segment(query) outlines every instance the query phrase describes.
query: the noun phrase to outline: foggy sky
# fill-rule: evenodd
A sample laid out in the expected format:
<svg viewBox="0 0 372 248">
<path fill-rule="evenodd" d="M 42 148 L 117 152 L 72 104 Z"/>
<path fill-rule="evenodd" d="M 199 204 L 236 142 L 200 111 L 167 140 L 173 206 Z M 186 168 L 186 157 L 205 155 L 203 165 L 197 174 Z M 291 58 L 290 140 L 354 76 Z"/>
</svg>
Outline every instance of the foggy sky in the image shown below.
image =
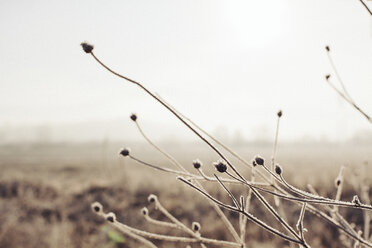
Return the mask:
<svg viewBox="0 0 372 248">
<path fill-rule="evenodd" d="M 103 69 L 88 55 L 83 53 L 79 44 L 83 41 L 88 41 L 95 45 L 95 54 L 116 70 L 146 85 L 207 130 L 215 133 L 224 126 L 231 134 L 238 132 L 248 139 L 260 135 L 271 137 L 275 131 L 276 111 L 281 108 L 284 113 L 280 126 L 280 138 L 289 140 L 304 137 L 320 138 L 325 137 L 335 140 L 346 139 L 361 130 L 370 131 L 372 127 L 362 116 L 339 97 L 324 81 L 324 76 L 332 72 L 324 47 L 329 44 L 335 62 L 349 92 L 356 102 L 367 112 L 372 113 L 372 18 L 358 0 L 337 0 L 216 1 L 24 1 L 5 0 L 0 2 L 0 130 L 7 127 L 72 125 L 82 123 L 89 129 L 89 123 L 117 121 L 129 122 L 129 113 L 136 112 L 147 124 L 146 128 L 154 132 L 159 131 L 159 126 L 183 129 L 181 125 L 157 103 L 138 88 L 115 77 Z M 105 136 L 110 131 L 107 125 L 102 127 L 102 134 L 96 131 L 91 135 Z M 124 129 L 119 136 L 124 138 L 126 134 Z M 150 129 L 153 122 L 157 128 Z M 192 135 L 186 132 L 179 135 Z"/>
</svg>

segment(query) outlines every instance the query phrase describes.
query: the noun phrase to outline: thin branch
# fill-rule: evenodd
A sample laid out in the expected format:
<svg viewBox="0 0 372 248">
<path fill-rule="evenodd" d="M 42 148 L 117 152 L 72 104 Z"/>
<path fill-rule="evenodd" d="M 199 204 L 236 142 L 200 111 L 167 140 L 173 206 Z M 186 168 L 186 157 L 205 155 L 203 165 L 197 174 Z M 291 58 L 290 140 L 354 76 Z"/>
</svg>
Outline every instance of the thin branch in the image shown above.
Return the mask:
<svg viewBox="0 0 372 248">
<path fill-rule="evenodd" d="M 302 242 L 296 239 L 294 239 L 287 235 L 282 233 L 264 222 L 260 220 L 251 214 L 242 210 L 226 204 L 216 199 L 206 192 L 205 192 L 194 185 L 190 182 L 181 177 L 178 177 L 179 180 L 185 183 L 196 190 L 209 199 L 213 201 L 217 204 L 226 209 L 231 211 L 240 213 L 244 214 L 247 218 L 261 227 L 274 234 L 288 241 L 300 244 L 302 244 Z"/>
<path fill-rule="evenodd" d="M 372 15 L 372 11 L 368 8 L 367 4 L 362 0 L 360 0 L 360 1 L 369 13 L 371 15 Z"/>
<path fill-rule="evenodd" d="M 95 60 L 106 69 L 113 74 L 119 77 L 136 85 L 146 92 L 149 95 L 157 101 L 162 105 L 169 111 L 179 120 L 189 129 L 195 134 L 205 143 L 221 157 L 228 165 L 239 177 L 243 178 L 241 175 L 227 158 L 212 144 L 190 125 L 185 121 L 183 120 L 181 116 L 166 104 L 159 98 L 140 83 L 122 75 L 114 71 L 97 58 L 93 52 L 94 51 L 90 51 L 90 53 Z"/>
</svg>

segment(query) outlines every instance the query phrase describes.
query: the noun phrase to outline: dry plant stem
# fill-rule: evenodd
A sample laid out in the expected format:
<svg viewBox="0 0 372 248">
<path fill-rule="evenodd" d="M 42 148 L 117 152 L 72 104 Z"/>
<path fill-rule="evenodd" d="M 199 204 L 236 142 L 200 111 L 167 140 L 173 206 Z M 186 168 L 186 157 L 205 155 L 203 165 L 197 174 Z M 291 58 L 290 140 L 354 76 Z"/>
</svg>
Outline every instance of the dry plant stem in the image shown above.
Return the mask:
<svg viewBox="0 0 372 248">
<path fill-rule="evenodd" d="M 277 148 L 278 138 L 279 128 L 280 120 L 280 116 L 277 116 L 276 129 L 274 142 L 273 149 L 271 168 L 271 171 L 275 171 L 274 170 L 275 161 Z M 278 208 L 280 204 L 280 200 L 279 198 L 274 196 L 274 197 L 275 204 Z M 276 181 L 274 177 L 271 177 L 271 183 L 276 186 Z"/>
<path fill-rule="evenodd" d="M 234 207 L 221 202 L 213 197 L 211 195 L 194 185 L 190 182 L 181 177 L 178 177 L 179 180 L 185 183 L 196 190 L 209 199 L 213 201 L 220 206 L 228 210 L 235 212 L 244 214 L 247 218 L 261 227 L 274 234 L 288 241 L 293 242 L 299 244 L 303 244 L 303 242 L 293 238 L 285 234 L 270 226 L 264 222 L 260 220 L 251 214 L 241 209 L 237 208 Z M 296 236 L 298 236 L 297 233 Z"/>
<path fill-rule="evenodd" d="M 224 149 L 234 157 L 240 161 L 240 162 L 249 167 L 254 168 L 252 164 L 247 161 L 238 154 L 233 151 L 233 150 L 223 143 L 214 137 L 190 119 L 176 109 L 170 104 L 163 99 L 158 95 L 159 98 L 170 108 L 174 111 L 181 117 L 192 125 L 197 129 L 208 137 L 214 142 L 220 146 Z M 259 171 L 257 171 L 257 174 L 268 183 L 270 183 L 270 179 L 263 174 Z"/>
<path fill-rule="evenodd" d="M 89 52 L 97 62 L 110 72 L 117 76 L 130 82 L 138 86 L 167 109 L 169 111 L 178 119 L 189 129 L 195 134 L 205 143 L 221 157 L 235 173 L 238 177 L 243 178 L 240 174 L 227 158 L 212 144 L 197 131 L 190 125 L 180 117 L 178 113 L 176 112 L 155 95 L 140 83 L 122 75 L 116 72 L 111 69 L 98 59 L 93 52 Z"/>
<path fill-rule="evenodd" d="M 357 106 L 355 102 L 350 96 L 347 91 L 341 78 L 334 64 L 329 51 L 327 51 L 327 53 L 330 63 L 343 90 L 343 92 L 342 92 L 336 87 L 334 85 L 330 80 L 329 78 L 326 78 L 327 83 L 347 102 L 351 105 L 357 110 L 371 123 L 372 123 L 372 121 L 371 117 L 358 106 Z M 364 2 L 362 1 L 361 1 L 362 3 Z"/>
<path fill-rule="evenodd" d="M 322 218 L 331 224 L 335 225 L 338 228 L 344 232 L 352 238 L 369 247 L 372 247 L 372 244 L 356 235 L 354 230 L 349 226 L 352 230 L 351 232 L 348 227 L 341 226 L 339 223 L 321 211 L 311 205 L 308 204 L 307 207 L 312 213 Z M 326 202 L 323 200 L 305 199 L 281 194 L 277 196 L 279 196 L 283 199 L 286 199 L 300 202 L 315 203 L 327 205 L 334 205 L 339 203 L 330 202 Z M 272 194 L 279 194 L 262 188 L 256 187 L 259 190 Z M 237 180 L 245 184 L 247 183 L 235 177 L 230 174 L 230 176 L 234 177 Z M 350 205 L 344 207 L 351 207 L 355 208 L 356 206 L 355 205 L 349 206 Z M 332 201 L 334 201 L 331 199 L 325 198 Z M 353 204 L 351 203 L 345 202 L 348 204 Z M 322 197 L 321 197 L 319 198 L 326 199 Z M 356 208 L 360 208 L 360 205 L 359 207 Z M 343 219 L 341 216 L 340 217 Z"/>
<path fill-rule="evenodd" d="M 284 227 L 298 239 L 300 240 L 300 238 L 299 236 L 291 226 L 279 215 L 276 211 L 267 201 L 256 189 L 256 188 L 249 184 L 244 180 L 244 184 L 248 186 L 251 189 L 253 193 L 260 201 L 272 214 L 283 226 Z M 230 173 L 227 170 L 225 173 L 234 178 L 234 176 Z"/>
<path fill-rule="evenodd" d="M 335 73 L 336 77 L 338 80 L 341 86 L 345 96 L 349 102 L 354 102 L 346 89 L 345 85 L 342 80 L 333 60 L 330 54 L 330 51 L 327 51 L 327 55 L 332 68 Z"/>
<path fill-rule="evenodd" d="M 140 127 L 136 121 L 136 123 L 138 128 L 143 137 L 154 147 L 173 163 L 177 165 L 183 172 L 180 171 L 180 172 L 169 169 L 165 169 L 158 166 L 147 163 L 144 162 L 138 159 L 135 159 L 136 161 L 149 166 L 156 169 L 173 173 L 179 175 L 185 175 L 189 176 L 189 179 L 198 180 L 199 178 L 195 175 L 193 175 L 186 170 L 179 162 L 170 155 L 164 151 L 153 142 L 150 139 L 143 131 Z M 221 219 L 221 220 L 234 238 L 236 242 L 241 242 L 240 239 L 239 235 L 236 233 L 235 229 L 229 220 L 222 211 L 214 202 L 210 201 L 209 202 L 214 209 L 217 213 L 217 214 Z M 215 181 L 215 179 L 213 178 L 209 178 L 202 174 L 202 178 L 204 178 L 210 181 Z M 200 187 L 203 188 L 201 184 L 197 181 L 196 180 L 196 184 Z"/>
<path fill-rule="evenodd" d="M 117 221 L 112 222 L 109 222 L 110 224 L 119 230 L 126 235 L 138 241 L 143 244 L 147 247 L 154 248 L 159 248 L 150 241 L 143 237 L 141 236 L 144 236 L 134 232 L 133 233 L 130 227 L 125 225 L 121 226 Z M 97 213 L 97 214 L 105 219 L 106 219 L 105 214 L 103 213 Z"/>
<path fill-rule="evenodd" d="M 228 194 L 232 200 L 235 206 L 235 207 L 239 209 L 239 208 L 244 209 L 242 205 L 241 207 L 241 205 L 237 200 L 230 190 L 221 182 L 216 174 L 214 174 L 214 175 L 222 187 Z"/>
<path fill-rule="evenodd" d="M 303 203 L 300 213 L 299 219 L 296 225 L 297 228 L 299 232 L 301 239 L 302 240 L 304 240 L 304 233 L 303 222 L 306 209 L 306 203 Z"/>
<path fill-rule="evenodd" d="M 342 166 L 340 170 L 339 174 L 336 179 L 336 183 L 337 189 L 335 200 L 338 201 L 340 201 L 342 193 L 343 187 L 343 183 L 344 179 L 343 175 L 344 167 Z M 338 212 L 338 206 L 334 206 L 334 211 L 337 212 Z"/>
<path fill-rule="evenodd" d="M 162 235 L 140 230 L 129 226 L 122 223 L 114 219 L 113 222 L 108 222 L 112 225 L 121 231 L 125 234 L 138 240 L 142 242 L 149 247 L 154 248 L 158 248 L 156 246 L 146 239 L 146 238 L 150 239 L 154 239 L 173 242 L 197 243 L 204 243 L 226 247 L 241 247 L 241 244 L 236 243 L 232 242 L 218 240 L 201 237 L 195 238 L 191 238 L 174 236 Z M 102 212 L 96 214 L 106 219 L 106 214 Z"/>
<path fill-rule="evenodd" d="M 240 244 L 235 243 L 226 241 L 223 241 L 205 238 L 201 237 L 197 238 L 191 238 L 174 236 L 162 235 L 144 231 L 131 227 L 117 221 L 115 221 L 116 227 L 122 230 L 128 229 L 130 231 L 136 234 L 150 239 L 154 239 L 173 242 L 195 243 L 205 243 L 226 247 L 240 247 Z"/>
<path fill-rule="evenodd" d="M 362 168 L 363 170 L 364 171 L 360 174 L 365 176 L 362 177 L 360 181 L 359 179 L 360 185 L 361 197 L 363 201 L 370 204 L 371 202 L 369 196 L 369 188 L 365 179 L 366 171 L 366 166 L 367 164 L 365 163 Z M 364 221 L 364 226 L 363 230 L 364 239 L 371 239 L 372 241 L 372 235 L 370 238 L 370 228 L 371 216 L 371 212 L 365 211 L 364 209 L 363 213 Z"/>
<path fill-rule="evenodd" d="M 339 218 L 345 223 L 346 222 L 347 224 L 342 225 L 321 211 L 315 208 L 311 205 L 307 205 L 306 207 L 314 214 L 324 219 L 328 222 L 334 225 L 343 231 L 352 238 L 369 247 L 372 247 L 372 244 L 358 236 L 357 234 L 349 224 L 340 215 L 336 213 Z M 293 201 L 322 204 L 326 205 L 328 208 L 328 205 L 333 205 L 336 203 L 332 202 L 325 202 L 316 200 L 308 199 L 304 199 L 280 194 L 261 188 L 255 187 L 259 190 L 272 194 L 276 194 L 283 199 L 293 200 Z M 354 205 L 352 206 L 348 206 L 351 207 L 355 207 Z M 241 182 L 245 184 L 247 183 L 245 182 Z M 236 180 L 240 180 L 238 179 L 236 178 Z M 231 173 L 230 176 L 232 176 Z"/>
<path fill-rule="evenodd" d="M 240 216 L 240 237 L 242 241 L 242 243 L 245 243 L 246 230 L 247 220 L 248 220 L 246 216 L 242 214 Z M 245 212 L 249 212 L 250 205 L 251 201 L 252 194 L 252 190 L 249 188 L 248 194 L 246 198 L 246 201 L 244 205 L 245 206 L 244 209 Z M 255 181 L 255 171 L 256 171 L 254 167 L 252 167 L 251 180 L 252 183 L 256 182 Z"/>
<path fill-rule="evenodd" d="M 179 226 L 173 223 L 162 221 L 161 221 L 154 219 L 148 215 L 145 215 L 145 220 L 152 224 L 159 226 L 171 228 L 179 228 Z"/>
<path fill-rule="evenodd" d="M 259 187 L 249 184 L 249 182 L 239 181 L 250 187 L 252 187 L 260 191 L 262 191 L 279 197 L 283 199 L 292 200 L 290 201 L 304 202 L 323 205 L 329 205 L 336 206 L 353 208 L 364 209 L 371 211 L 372 211 L 372 206 L 370 205 L 365 204 L 355 205 L 354 203 L 342 201 L 337 201 L 333 199 L 328 198 L 320 197 L 320 199 L 316 199 L 302 198 L 293 196 L 286 194 L 279 193 L 272 191 Z M 234 178 L 238 180 L 235 176 Z"/>
<path fill-rule="evenodd" d="M 147 136 L 143 131 L 138 122 L 138 120 L 136 120 L 135 123 L 138 129 L 141 134 L 146 140 L 146 141 L 162 154 L 167 158 L 168 158 L 171 163 L 177 167 L 185 172 L 187 172 L 187 170 L 173 157 L 168 153 L 163 150 L 150 140 Z"/>
<path fill-rule="evenodd" d="M 325 209 L 329 212 L 332 217 L 333 218 L 342 226 L 352 233 L 352 234 L 356 236 L 358 235 L 357 233 L 351 225 L 341 216 L 338 212 L 334 211 L 334 209 L 327 205 L 324 205 Z M 313 185 L 308 184 L 307 186 L 310 192 L 315 195 L 318 195 L 317 191 L 311 186 Z"/>
<path fill-rule="evenodd" d="M 371 15 L 372 15 L 372 11 L 371 11 L 363 0 L 360 0 L 360 1 L 369 13 Z"/>
<path fill-rule="evenodd" d="M 179 162 L 166 152 L 164 151 L 153 142 L 151 140 L 143 131 L 140 127 L 137 121 L 136 120 L 136 124 L 140 132 L 147 142 L 160 152 L 174 164 L 181 169 L 184 173 L 178 173 L 178 175 L 182 175 L 182 174 L 186 173 L 190 174 L 189 173 Z M 232 225 L 231 223 L 219 207 L 218 205 L 211 201 L 208 201 L 215 210 L 220 218 L 234 238 L 236 242 L 241 242 L 240 238 L 235 229 Z M 206 177 L 203 173 L 202 177 L 210 181 L 215 181 L 215 179 Z M 203 188 L 199 181 L 194 182 L 201 188 Z M 190 177 L 190 179 L 196 180 L 199 178 L 194 177 Z M 158 167 L 153 165 L 152 168 L 156 168 Z"/>
<path fill-rule="evenodd" d="M 195 180 L 203 180 L 217 182 L 216 178 L 208 177 L 202 176 L 198 176 L 198 175 L 187 172 L 179 171 L 171 169 L 166 167 L 162 167 L 143 161 L 137 158 L 132 155 L 128 155 L 129 158 L 140 164 L 150 167 L 154 169 L 173 174 L 187 176 L 189 180 L 190 179 Z M 221 178 L 220 180 L 227 183 L 241 183 L 234 180 L 233 180 L 226 178 Z M 257 186 L 267 186 L 269 185 L 265 183 L 256 182 L 252 183 Z"/>
</svg>

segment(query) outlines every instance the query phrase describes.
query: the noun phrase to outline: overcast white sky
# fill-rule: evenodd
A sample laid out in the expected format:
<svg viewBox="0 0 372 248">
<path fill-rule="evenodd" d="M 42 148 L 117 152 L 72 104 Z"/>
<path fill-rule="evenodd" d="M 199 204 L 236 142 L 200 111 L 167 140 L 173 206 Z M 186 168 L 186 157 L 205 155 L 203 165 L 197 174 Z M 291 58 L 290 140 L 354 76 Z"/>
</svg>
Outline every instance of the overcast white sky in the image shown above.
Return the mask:
<svg viewBox="0 0 372 248">
<path fill-rule="evenodd" d="M 324 81 L 324 75 L 332 71 L 324 49 L 325 44 L 331 46 L 333 57 L 349 91 L 361 108 L 372 114 L 372 18 L 358 0 L 341 0 L 195 1 L 154 1 L 150 0 L 116 1 L 32 1 L 2 0 L 0 4 L 0 126 L 45 125 L 49 126 L 96 121 L 129 121 L 128 117 L 131 112 L 135 112 L 148 122 L 177 127 L 175 119 L 138 88 L 112 76 L 81 50 L 80 43 L 85 40 L 95 45 L 95 54 L 118 71 L 144 84 L 167 100 L 203 127 L 212 132 L 224 126 L 232 133 L 238 130 L 248 139 L 259 134 L 270 136 L 274 133 L 276 112 L 280 108 L 284 112 L 280 134 L 282 139 L 295 139 L 303 137 L 338 139 L 350 138 L 357 130 L 371 131 L 372 125 L 340 98 Z"/>
</svg>

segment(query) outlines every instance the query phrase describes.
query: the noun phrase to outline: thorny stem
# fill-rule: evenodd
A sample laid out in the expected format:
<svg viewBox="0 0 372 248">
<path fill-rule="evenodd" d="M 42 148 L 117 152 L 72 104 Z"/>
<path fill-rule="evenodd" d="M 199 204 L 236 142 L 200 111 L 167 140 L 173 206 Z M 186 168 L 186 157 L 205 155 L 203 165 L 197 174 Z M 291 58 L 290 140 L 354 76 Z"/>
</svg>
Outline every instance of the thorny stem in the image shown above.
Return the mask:
<svg viewBox="0 0 372 248">
<path fill-rule="evenodd" d="M 190 125 L 180 117 L 178 113 L 176 112 L 166 104 L 159 98 L 140 83 L 122 75 L 114 71 L 98 59 L 93 52 L 92 50 L 90 53 L 97 62 L 110 72 L 117 76 L 130 82 L 138 86 L 167 109 L 169 111 L 178 119 L 188 128 L 195 134 L 205 143 L 221 157 L 229 166 L 236 174 L 238 177 L 243 178 L 241 175 L 226 157 L 212 144 L 197 131 Z"/>
</svg>

